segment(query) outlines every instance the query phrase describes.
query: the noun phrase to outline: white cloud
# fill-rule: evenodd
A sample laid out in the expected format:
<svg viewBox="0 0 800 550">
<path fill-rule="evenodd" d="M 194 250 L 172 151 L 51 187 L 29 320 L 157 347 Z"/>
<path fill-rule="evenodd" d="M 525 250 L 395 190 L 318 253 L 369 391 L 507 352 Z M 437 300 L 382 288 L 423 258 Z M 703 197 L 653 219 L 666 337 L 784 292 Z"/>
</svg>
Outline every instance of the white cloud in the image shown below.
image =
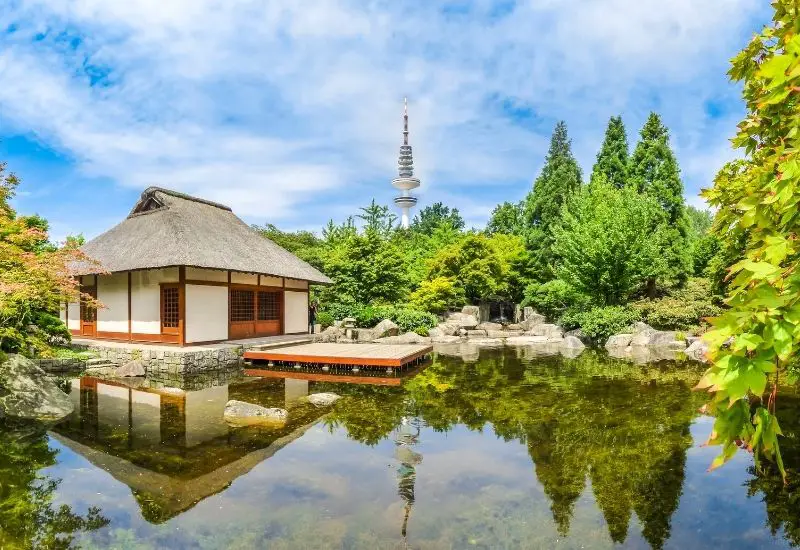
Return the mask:
<svg viewBox="0 0 800 550">
<path fill-rule="evenodd" d="M 466 13 L 449 13 L 438 3 L 365 2 L 341 0 L 246 2 L 186 0 L 109 2 L 105 0 L 35 0 L 20 3 L 0 15 L 0 29 L 14 23 L 16 30 L 0 39 L 0 118 L 71 156 L 86 175 L 106 177 L 128 188 L 159 184 L 230 203 L 239 213 L 306 225 L 309 217 L 367 202 L 364 192 L 379 189 L 388 198 L 399 138 L 401 97 L 411 96 L 411 128 L 417 166 L 430 202 L 445 197 L 477 218 L 502 199 L 481 189 L 532 181 L 544 155 L 553 120 L 567 119 L 579 159 L 588 171 L 609 115 L 624 112 L 632 141 L 648 110 L 660 110 L 671 129 L 692 195 L 712 171 L 699 166 L 717 160 L 733 128 L 729 120 L 714 120 L 704 112 L 705 101 L 736 93 L 722 78 L 726 58 L 736 51 L 761 4 L 753 0 L 673 0 L 530 0 L 494 16 L 499 6 L 487 0 L 475 2 Z M 525 109 L 531 116 L 523 123 L 503 109 Z M 92 87 L 91 74 L 106 74 Z"/>
</svg>

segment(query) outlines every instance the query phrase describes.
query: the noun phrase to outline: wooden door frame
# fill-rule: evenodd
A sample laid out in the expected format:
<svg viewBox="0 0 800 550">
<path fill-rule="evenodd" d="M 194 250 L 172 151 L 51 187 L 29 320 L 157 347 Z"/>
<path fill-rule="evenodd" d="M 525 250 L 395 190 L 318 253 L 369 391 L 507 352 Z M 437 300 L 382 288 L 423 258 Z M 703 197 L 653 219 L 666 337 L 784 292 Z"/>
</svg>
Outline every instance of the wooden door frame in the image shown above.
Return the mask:
<svg viewBox="0 0 800 550">
<path fill-rule="evenodd" d="M 79 330 L 81 336 L 91 337 L 93 338 L 97 336 L 97 309 L 92 307 L 88 307 L 85 300 L 81 299 L 79 302 L 79 321 L 80 325 Z M 80 292 L 83 294 L 88 294 L 97 300 L 97 293 L 98 289 L 97 280 L 95 277 L 95 283 L 92 285 L 80 285 Z M 89 311 L 93 311 L 93 321 L 85 321 L 85 314 Z M 87 334 L 85 330 L 85 326 L 91 326 L 92 329 L 91 334 Z"/>
</svg>

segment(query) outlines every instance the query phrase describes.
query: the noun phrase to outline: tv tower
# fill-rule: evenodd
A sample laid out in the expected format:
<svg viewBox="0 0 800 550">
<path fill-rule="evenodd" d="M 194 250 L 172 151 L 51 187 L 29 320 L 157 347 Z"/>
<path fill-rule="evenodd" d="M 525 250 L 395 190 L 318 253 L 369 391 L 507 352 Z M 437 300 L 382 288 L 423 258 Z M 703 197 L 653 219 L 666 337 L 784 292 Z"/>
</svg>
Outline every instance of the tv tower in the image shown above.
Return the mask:
<svg viewBox="0 0 800 550">
<path fill-rule="evenodd" d="M 401 225 L 404 229 L 408 229 L 409 225 L 409 212 L 411 208 L 415 206 L 417 202 L 417 198 L 411 195 L 410 191 L 420 186 L 420 179 L 413 177 L 413 167 L 412 148 L 409 144 L 408 139 L 408 119 L 407 98 L 404 98 L 404 120 L 403 143 L 400 147 L 398 163 L 398 177 L 392 180 L 392 185 L 396 188 L 401 191 L 401 195 L 395 198 L 394 203 L 402 210 Z"/>
</svg>

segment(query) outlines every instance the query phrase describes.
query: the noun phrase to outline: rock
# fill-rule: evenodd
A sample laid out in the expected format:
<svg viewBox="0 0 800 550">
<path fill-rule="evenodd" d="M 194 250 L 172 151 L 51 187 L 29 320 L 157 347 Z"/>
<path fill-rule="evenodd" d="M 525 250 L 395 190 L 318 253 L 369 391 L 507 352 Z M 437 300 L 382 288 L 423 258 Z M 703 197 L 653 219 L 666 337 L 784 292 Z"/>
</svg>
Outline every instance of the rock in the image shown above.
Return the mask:
<svg viewBox="0 0 800 550">
<path fill-rule="evenodd" d="M 493 338 L 506 338 L 511 337 L 523 335 L 523 331 L 519 330 L 514 331 L 512 330 L 487 330 L 486 332 L 488 337 Z"/>
<path fill-rule="evenodd" d="M 245 426 L 257 424 L 267 424 L 280 425 L 285 424 L 288 417 L 288 413 L 285 409 L 275 408 L 268 408 L 246 402 L 234 400 L 231 400 L 226 403 L 223 415 L 225 421 L 229 424 L 236 426 Z"/>
<path fill-rule="evenodd" d="M 374 334 L 374 338 L 379 338 L 389 336 L 395 336 L 399 334 L 400 330 L 398 326 L 394 322 L 389 319 L 384 319 L 375 326 L 372 330 Z"/>
<path fill-rule="evenodd" d="M 534 308 L 530 306 L 527 306 L 523 308 L 523 320 L 526 320 L 530 318 L 535 312 Z"/>
<path fill-rule="evenodd" d="M 476 328 L 482 330 L 488 331 L 491 330 L 495 331 L 499 331 L 503 330 L 503 325 L 498 323 L 490 322 L 483 322 L 478 324 Z"/>
<path fill-rule="evenodd" d="M 458 335 L 462 337 L 466 337 L 467 335 L 467 330 L 463 328 L 460 328 L 458 332 Z"/>
<path fill-rule="evenodd" d="M 331 343 L 336 342 L 339 338 L 343 338 L 345 335 L 344 329 L 340 326 L 331 326 L 318 334 L 314 335 L 313 340 L 314 342 Z"/>
<path fill-rule="evenodd" d="M 502 339 L 490 338 L 483 338 L 479 337 L 468 340 L 471 345 L 482 347 L 498 347 L 503 346 L 504 342 Z"/>
<path fill-rule="evenodd" d="M 707 343 L 701 339 L 697 339 L 691 343 L 689 347 L 684 352 L 688 358 L 698 361 L 704 362 L 708 362 L 708 359 L 706 355 L 708 352 L 709 348 Z"/>
<path fill-rule="evenodd" d="M 630 345 L 633 335 L 631 334 L 617 334 L 609 337 L 605 345 L 606 349 L 613 349 L 626 348 Z"/>
<path fill-rule="evenodd" d="M 474 306 L 468 305 L 463 307 L 461 313 L 465 315 L 474 317 L 476 320 L 480 318 L 480 310 L 479 306 Z"/>
<path fill-rule="evenodd" d="M 644 325 L 644 327 L 638 327 L 634 326 L 634 330 L 630 344 L 632 346 L 645 346 L 649 345 L 652 336 L 659 332 L 643 323 L 637 323 L 637 325 Z"/>
<path fill-rule="evenodd" d="M 478 324 L 478 320 L 476 316 L 466 314 L 462 313 L 453 313 L 448 317 L 447 323 L 451 323 L 455 324 L 461 328 L 470 329 L 474 329 Z"/>
<path fill-rule="evenodd" d="M 341 399 L 340 395 L 333 393 L 326 392 L 322 393 L 317 393 L 309 395 L 306 398 L 307 401 L 315 406 L 320 407 L 324 407 L 329 406 Z"/>
<path fill-rule="evenodd" d="M 632 326 L 631 333 L 635 335 L 640 333 L 655 330 L 650 326 L 643 322 L 635 322 Z"/>
<path fill-rule="evenodd" d="M 485 330 L 480 329 L 476 329 L 474 330 L 466 330 L 467 334 L 466 334 L 468 338 L 479 338 L 486 337 L 487 335 L 487 331 Z"/>
<path fill-rule="evenodd" d="M 445 335 L 440 335 L 435 337 L 431 336 L 432 343 L 437 344 L 450 344 L 457 343 L 461 341 L 461 337 L 457 336 Z"/>
<path fill-rule="evenodd" d="M 442 332 L 438 327 L 433 327 L 435 328 L 430 329 L 427 335 L 433 339 L 435 339 L 444 336 Z"/>
<path fill-rule="evenodd" d="M 647 345 L 652 346 L 672 346 L 676 341 L 677 333 L 672 331 L 654 331 L 650 336 Z M 686 345 L 685 342 L 681 344 L 685 350 Z"/>
<path fill-rule="evenodd" d="M 401 335 L 384 337 L 373 340 L 374 343 L 393 344 L 425 344 L 431 342 L 431 338 L 421 336 L 413 332 L 408 332 Z"/>
<path fill-rule="evenodd" d="M 574 336 L 566 336 L 560 344 L 562 348 L 566 349 L 581 350 L 585 348 L 584 344 L 581 340 Z"/>
<path fill-rule="evenodd" d="M 523 335 L 521 336 L 510 337 L 506 339 L 505 344 L 511 346 L 519 346 L 542 345 L 547 344 L 548 340 L 547 336 L 539 336 Z"/>
<path fill-rule="evenodd" d="M 368 343 L 373 341 L 378 337 L 373 329 L 368 329 L 360 328 L 355 330 L 355 338 L 356 342 L 361 343 Z"/>
<path fill-rule="evenodd" d="M 576 328 L 565 333 L 565 337 L 569 336 L 573 336 L 577 338 L 586 345 L 592 344 L 592 339 L 588 335 L 584 334 L 580 328 Z"/>
<path fill-rule="evenodd" d="M 129 362 L 124 365 L 119 367 L 115 370 L 114 375 L 118 377 L 138 377 L 147 375 L 143 362 L 138 359 Z"/>
<path fill-rule="evenodd" d="M 557 325 L 553 324 L 537 324 L 527 331 L 527 334 L 534 336 L 546 336 L 551 339 L 563 338 L 563 329 Z"/>
<path fill-rule="evenodd" d="M 441 335 L 452 336 L 458 335 L 459 331 L 461 327 L 457 324 L 453 323 L 441 323 L 435 328 L 440 331 Z"/>
<path fill-rule="evenodd" d="M 12 355 L 0 365 L 0 418 L 5 416 L 32 420 L 53 421 L 60 420 L 73 412 L 74 406 L 70 397 L 59 388 L 54 379 L 50 377 L 32 361 L 19 355 Z"/>
<path fill-rule="evenodd" d="M 521 324 L 517 323 L 513 323 L 506 326 L 505 329 L 511 331 L 521 331 L 525 330 Z"/>
</svg>

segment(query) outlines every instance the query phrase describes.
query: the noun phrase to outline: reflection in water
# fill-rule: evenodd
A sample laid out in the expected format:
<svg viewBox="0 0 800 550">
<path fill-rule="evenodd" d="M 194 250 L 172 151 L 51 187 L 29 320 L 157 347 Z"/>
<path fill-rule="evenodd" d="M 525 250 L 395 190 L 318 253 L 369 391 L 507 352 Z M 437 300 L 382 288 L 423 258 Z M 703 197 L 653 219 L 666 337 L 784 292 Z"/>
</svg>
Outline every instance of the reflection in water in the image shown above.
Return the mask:
<svg viewBox="0 0 800 550">
<path fill-rule="evenodd" d="M 55 506 L 53 500 L 60 481 L 40 471 L 56 463 L 58 453 L 49 446 L 44 427 L 30 424 L 16 424 L 0 419 L 0 548 L 72 548 L 77 532 L 98 530 L 109 523 L 97 507 L 89 507 L 85 515 L 76 514 L 69 505 Z"/>
<path fill-rule="evenodd" d="M 33 483 L 11 489 L 28 507 L 0 507 L 3 537 L 13 525 L 13 537 L 41 540 L 54 530 L 46 512 L 20 517 L 15 510 L 36 508 L 56 497 L 86 515 L 72 518 L 75 531 L 96 530 L 78 537 L 89 546 L 331 548 L 545 548 L 562 543 L 569 547 L 779 547 L 800 542 L 796 474 L 800 468 L 800 443 L 793 435 L 800 426 L 800 402 L 794 394 L 782 396 L 785 458 L 794 482 L 785 488 L 777 475 L 748 473 L 746 455 L 715 474 L 704 473 L 713 450 L 697 449 L 692 431 L 703 396 L 690 391 L 702 368 L 677 362 L 640 365 L 587 352 L 574 359 L 559 356 L 544 358 L 525 350 L 469 350 L 469 361 L 441 353 L 430 367 L 401 380 L 364 377 L 341 378 L 302 371 L 262 374 L 184 390 L 161 387 L 153 381 L 114 381 L 85 377 L 71 380 L 76 413 L 51 431 L 51 444 L 62 447 L 57 457 L 42 430 L 26 446 L 0 447 L 0 490 L 8 492 L 9 467 L 30 456 L 26 475 L 34 476 L 44 468 L 71 484 L 71 490 L 38 497 Z M 290 411 L 285 425 L 233 428 L 224 423 L 221 412 L 229 398 Z M 303 397 L 316 392 L 334 392 L 344 397 L 330 407 L 315 407 Z M 90 506 L 101 503 L 110 525 Z M 7 448 L 15 448 L 16 460 L 9 459 Z"/>
<path fill-rule="evenodd" d="M 407 542 L 407 529 L 410 513 L 415 501 L 416 466 L 422 461 L 422 455 L 414 450 L 414 446 L 419 442 L 420 430 L 419 422 L 415 419 L 403 417 L 400 427 L 396 430 L 394 439 L 396 447 L 395 456 L 400 465 L 397 470 L 398 484 L 398 494 L 404 502 L 404 516 L 401 533 L 404 542 Z"/>
</svg>

